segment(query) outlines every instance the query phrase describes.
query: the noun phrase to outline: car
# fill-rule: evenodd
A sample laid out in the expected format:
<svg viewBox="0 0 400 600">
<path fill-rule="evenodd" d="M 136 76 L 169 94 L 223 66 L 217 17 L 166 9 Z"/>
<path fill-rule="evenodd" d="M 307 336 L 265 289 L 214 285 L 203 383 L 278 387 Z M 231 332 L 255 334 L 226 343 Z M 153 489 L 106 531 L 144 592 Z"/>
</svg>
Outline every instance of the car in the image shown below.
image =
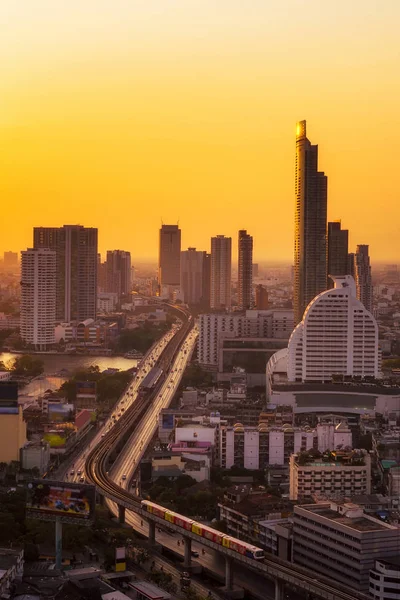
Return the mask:
<svg viewBox="0 0 400 600">
<path fill-rule="evenodd" d="M 122 476 L 122 480 L 126 480 L 127 478 L 126 474 L 123 474 Z"/>
<path fill-rule="evenodd" d="M 191 556 L 196 558 L 199 557 L 199 552 L 195 550 L 192 550 L 191 552 Z"/>
<path fill-rule="evenodd" d="M 78 469 L 77 474 L 79 477 L 82 473 L 82 471 L 80 470 L 79 471 Z"/>
<path fill-rule="evenodd" d="M 84 477 L 80 477 L 79 481 L 82 483 L 86 482 L 85 481 L 85 478 Z"/>
<path fill-rule="evenodd" d="M 75 470 L 71 470 L 70 475 L 74 475 L 75 474 Z"/>
<path fill-rule="evenodd" d="M 105 437 L 105 433 L 102 433 L 101 436 L 101 438 L 104 438 Z"/>
</svg>

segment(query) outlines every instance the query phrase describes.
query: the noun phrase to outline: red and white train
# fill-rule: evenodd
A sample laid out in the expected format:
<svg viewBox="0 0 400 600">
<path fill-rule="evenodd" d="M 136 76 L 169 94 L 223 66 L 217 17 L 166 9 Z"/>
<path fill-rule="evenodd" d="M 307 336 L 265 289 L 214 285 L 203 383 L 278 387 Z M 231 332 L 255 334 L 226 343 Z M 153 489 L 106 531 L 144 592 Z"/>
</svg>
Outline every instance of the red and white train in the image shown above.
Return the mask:
<svg viewBox="0 0 400 600">
<path fill-rule="evenodd" d="M 183 529 L 213 542 L 249 558 L 262 561 L 265 557 L 264 550 L 230 536 L 203 524 L 194 521 L 187 517 L 181 515 L 152 502 L 145 500 L 141 502 L 142 509 L 154 515 Z"/>
</svg>

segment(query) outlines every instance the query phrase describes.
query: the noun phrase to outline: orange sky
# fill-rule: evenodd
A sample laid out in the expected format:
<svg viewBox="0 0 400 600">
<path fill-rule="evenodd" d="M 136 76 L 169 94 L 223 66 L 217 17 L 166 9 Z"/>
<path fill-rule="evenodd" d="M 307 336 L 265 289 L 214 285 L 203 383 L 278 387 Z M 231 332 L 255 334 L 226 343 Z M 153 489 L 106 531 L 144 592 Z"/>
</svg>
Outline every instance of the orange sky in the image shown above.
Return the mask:
<svg viewBox="0 0 400 600">
<path fill-rule="evenodd" d="M 400 121 L 400 0 L 279 0 L 68 0 L 2 0 L 0 7 L 0 250 L 18 250 L 32 244 L 32 226 L 78 223 L 99 228 L 100 251 L 116 248 L 131 250 L 134 258 L 156 256 L 159 222 L 181 223 L 183 245 L 209 250 L 211 234 L 232 235 L 236 243 L 237 230 L 244 227 L 254 236 L 255 260 L 293 260 L 295 121 L 307 118 L 309 139 L 320 146 L 320 166 L 328 175 L 329 219 L 342 218 L 342 225 L 350 229 L 350 245 L 369 243 L 372 260 L 400 261 L 400 201 L 398 188 Z"/>
</svg>

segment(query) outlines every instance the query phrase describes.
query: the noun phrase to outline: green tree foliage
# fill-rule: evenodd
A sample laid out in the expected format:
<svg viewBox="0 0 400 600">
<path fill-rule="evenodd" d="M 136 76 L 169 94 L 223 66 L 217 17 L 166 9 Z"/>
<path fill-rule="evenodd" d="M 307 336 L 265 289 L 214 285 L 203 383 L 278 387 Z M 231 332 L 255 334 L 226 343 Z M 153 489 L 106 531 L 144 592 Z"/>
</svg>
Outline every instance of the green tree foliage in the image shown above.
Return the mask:
<svg viewBox="0 0 400 600">
<path fill-rule="evenodd" d="M 43 361 L 39 358 L 35 356 L 29 355 L 21 355 L 15 359 L 11 369 L 14 375 L 18 376 L 31 377 L 35 377 L 42 374 L 44 370 L 44 365 Z"/>
<path fill-rule="evenodd" d="M 78 370 L 71 379 L 63 383 L 60 389 L 60 393 L 70 402 L 76 401 L 76 383 L 86 381 L 97 381 L 97 399 L 100 404 L 112 402 L 119 398 L 131 379 L 131 374 L 127 371 L 123 371 L 111 374 L 104 374 L 100 373 L 98 366 L 93 366 L 86 370 Z"/>
<path fill-rule="evenodd" d="M 158 323 L 152 322 L 147 320 L 143 326 L 132 330 L 126 329 L 122 331 L 118 343 L 118 350 L 122 352 L 127 352 L 132 350 L 136 350 L 140 352 L 145 353 L 153 344 L 157 340 L 170 328 L 170 323 L 169 321 Z"/>
<path fill-rule="evenodd" d="M 385 369 L 395 369 L 400 368 L 400 357 L 397 358 L 382 360 L 382 367 Z"/>
<path fill-rule="evenodd" d="M 181 385 L 184 387 L 209 388 L 213 383 L 213 379 L 212 374 L 208 372 L 203 369 L 197 364 L 190 364 L 186 369 L 182 378 Z"/>
</svg>

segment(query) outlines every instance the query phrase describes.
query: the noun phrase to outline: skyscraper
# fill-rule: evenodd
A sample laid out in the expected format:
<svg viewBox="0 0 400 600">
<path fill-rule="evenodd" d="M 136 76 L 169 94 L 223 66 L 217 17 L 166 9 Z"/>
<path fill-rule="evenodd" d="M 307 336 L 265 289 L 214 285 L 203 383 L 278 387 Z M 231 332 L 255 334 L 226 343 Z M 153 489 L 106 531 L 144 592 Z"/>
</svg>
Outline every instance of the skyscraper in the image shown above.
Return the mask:
<svg viewBox="0 0 400 600">
<path fill-rule="evenodd" d="M 106 266 L 106 292 L 116 293 L 119 299 L 123 296 L 129 294 L 131 291 L 131 257 L 130 252 L 121 250 L 114 250 L 110 251 L 107 251 Z"/>
<path fill-rule="evenodd" d="M 37 350 L 45 350 L 55 342 L 56 300 L 56 253 L 44 247 L 43 249 L 29 249 L 21 253 L 21 319 L 20 326 L 21 336 L 25 343 L 30 344 Z"/>
<path fill-rule="evenodd" d="M 203 274 L 202 281 L 203 279 L 202 288 L 202 292 L 203 290 L 201 304 L 204 310 L 210 310 L 211 281 L 211 254 L 206 252 L 205 251 L 203 258 Z"/>
<path fill-rule="evenodd" d="M 181 290 L 184 302 L 190 305 L 197 305 L 201 303 L 203 295 L 203 264 L 205 252 L 196 250 L 196 248 L 188 248 L 188 251 L 181 251 L 181 272 L 180 276 L 181 286 Z"/>
<path fill-rule="evenodd" d="M 231 237 L 227 238 L 223 235 L 219 235 L 211 239 L 211 276 L 210 305 L 211 309 L 223 309 L 230 310 L 231 306 L 231 250 L 232 242 Z"/>
<path fill-rule="evenodd" d="M 180 283 L 180 269 L 181 247 L 181 231 L 178 225 L 162 225 L 159 234 L 159 273 L 158 282 L 161 289 L 164 286 L 174 286 L 179 287 Z"/>
<path fill-rule="evenodd" d="M 268 310 L 269 306 L 268 291 L 266 287 L 260 284 L 259 283 L 256 287 L 255 292 L 255 308 L 259 310 Z"/>
<path fill-rule="evenodd" d="M 328 267 L 327 271 L 328 275 L 328 288 L 333 288 L 333 281 L 330 276 L 352 274 L 348 272 L 348 230 L 341 229 L 341 222 L 339 221 L 328 223 Z"/>
<path fill-rule="evenodd" d="M 246 230 L 240 230 L 238 236 L 238 305 L 241 310 L 245 310 L 251 308 L 252 300 L 253 259 L 253 238 L 248 234 Z"/>
<path fill-rule="evenodd" d="M 326 289 L 327 279 L 327 178 L 324 173 L 318 171 L 318 146 L 310 143 L 306 136 L 306 121 L 297 122 L 296 143 L 295 188 L 296 203 L 295 208 L 294 280 L 294 307 L 295 323 L 300 322 L 305 309 L 314 297 Z"/>
<path fill-rule="evenodd" d="M 48 248 L 56 252 L 56 320 L 61 322 L 82 321 L 89 318 L 96 319 L 97 281 L 97 252 L 98 232 L 97 228 L 86 228 L 80 225 L 65 225 L 59 228 L 43 227 L 34 228 L 34 248 Z"/>
<path fill-rule="evenodd" d="M 372 312 L 372 282 L 370 261 L 369 254 L 369 245 L 357 245 L 356 252 L 354 255 L 354 276 L 356 284 L 357 297 L 362 303 L 368 311 Z"/>
</svg>

